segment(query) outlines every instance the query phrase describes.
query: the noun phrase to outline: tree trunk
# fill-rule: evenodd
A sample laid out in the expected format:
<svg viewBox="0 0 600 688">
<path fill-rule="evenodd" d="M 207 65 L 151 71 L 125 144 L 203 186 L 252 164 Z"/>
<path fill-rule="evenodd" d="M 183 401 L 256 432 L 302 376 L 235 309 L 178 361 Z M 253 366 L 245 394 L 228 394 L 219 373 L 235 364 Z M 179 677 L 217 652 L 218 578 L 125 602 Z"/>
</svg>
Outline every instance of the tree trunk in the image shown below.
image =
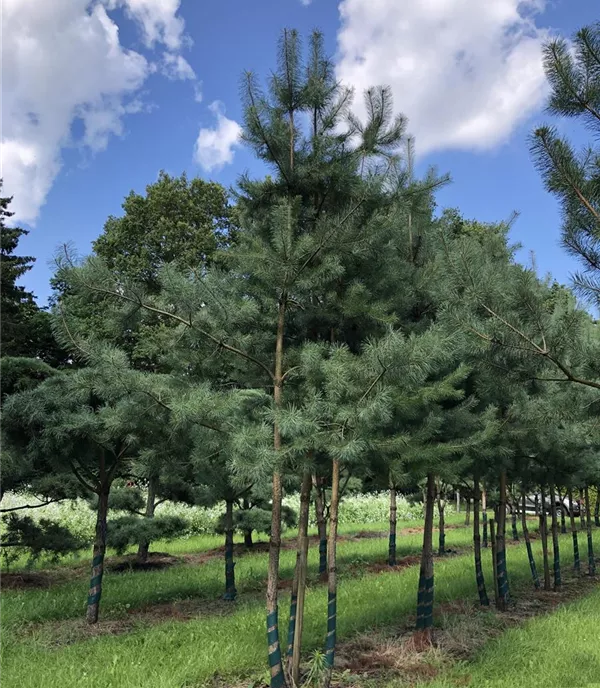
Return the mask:
<svg viewBox="0 0 600 688">
<path fill-rule="evenodd" d="M 474 480 L 473 515 L 473 531 L 474 553 L 475 569 L 476 579 L 480 603 L 483 606 L 489 606 L 489 600 L 486 589 L 481 559 L 481 541 L 479 519 L 480 498 L 479 479 L 475 475 Z"/>
<path fill-rule="evenodd" d="M 324 502 L 322 488 L 322 480 L 313 475 L 313 485 L 315 489 L 315 510 L 319 539 L 319 574 L 324 574 L 327 570 L 327 530 L 324 506 Z"/>
<path fill-rule="evenodd" d="M 339 459 L 334 458 L 332 468 L 332 488 L 330 512 L 330 524 L 328 540 L 328 594 L 327 631 L 325 651 L 326 680 L 324 686 L 329 686 L 333 669 L 335 656 L 337 623 L 337 605 L 336 601 L 337 589 L 336 549 L 337 543 L 338 514 L 339 506 L 339 482 L 340 470 Z"/>
<path fill-rule="evenodd" d="M 588 563 L 588 572 L 590 576 L 594 576 L 596 571 L 593 547 L 592 528 L 591 509 L 590 508 L 589 491 L 587 484 L 584 489 L 584 497 L 586 514 L 587 528 Z"/>
<path fill-rule="evenodd" d="M 308 526 L 310 505 L 311 483 L 311 472 L 304 471 L 300 494 L 300 504 L 297 549 L 296 570 L 294 578 L 296 585 L 296 590 L 292 592 L 290 611 L 290 621 L 288 637 L 288 660 L 290 664 L 290 671 L 293 686 L 299 685 L 299 674 L 302 643 L 303 619 L 308 561 Z"/>
<path fill-rule="evenodd" d="M 471 499 L 469 496 L 466 501 L 465 525 L 466 527 L 470 526 L 471 512 Z"/>
<path fill-rule="evenodd" d="M 253 548 L 253 529 L 243 530 L 244 546 L 249 549 Z M 242 503 L 242 507 L 244 511 L 250 510 L 250 503 L 247 498 L 243 498 Z"/>
<path fill-rule="evenodd" d="M 280 468 L 276 467 L 272 477 L 272 511 L 266 599 L 268 654 L 270 670 L 270 688 L 281 688 L 286 685 L 282 662 L 278 622 L 278 595 L 279 565 L 281 541 L 282 483 Z M 283 381 L 283 338 L 285 318 L 286 295 L 282 294 L 279 303 L 276 342 L 273 398 L 275 410 L 280 410 L 282 403 Z M 280 454 L 282 445 L 279 425 L 277 419 L 274 423 L 273 442 L 275 453 Z"/>
<path fill-rule="evenodd" d="M 518 517 L 518 500 L 514 498 L 511 493 L 511 519 L 512 535 L 512 539 L 515 543 L 519 541 L 519 537 L 517 525 Z"/>
<path fill-rule="evenodd" d="M 456 490 L 455 497 L 456 495 L 456 512 L 459 513 L 460 513 L 460 506 L 461 502 L 460 498 L 460 494 L 459 490 Z"/>
<path fill-rule="evenodd" d="M 564 505 L 564 496 L 565 495 L 561 494 L 560 488 L 556 487 L 558 500 L 560 504 L 560 510 L 561 530 L 561 534 L 567 534 L 566 521 L 566 517 Z"/>
<path fill-rule="evenodd" d="M 433 539 L 434 505 L 436 496 L 435 477 L 430 473 L 427 477 L 426 510 L 423 537 L 423 543 L 420 566 L 418 589 L 415 641 L 418 647 L 430 645 L 432 641 L 433 629 L 434 574 L 433 551 Z"/>
<path fill-rule="evenodd" d="M 156 477 L 151 477 L 148 484 L 148 490 L 145 513 L 145 518 L 150 519 L 154 517 L 157 486 L 158 480 Z M 146 562 L 148 557 L 150 542 L 144 539 L 139 545 L 137 556 L 139 562 Z"/>
<path fill-rule="evenodd" d="M 505 471 L 502 471 L 500 477 L 500 493 L 499 498 L 497 527 L 496 544 L 496 566 L 498 582 L 498 598 L 499 604 L 498 608 L 502 611 L 506 611 L 508 606 L 509 596 L 509 589 L 507 573 L 505 536 L 506 530 L 506 485 L 507 479 Z"/>
<path fill-rule="evenodd" d="M 87 603 L 86 621 L 90 624 L 97 623 L 99 614 L 99 608 L 102 591 L 102 581 L 104 570 L 104 561 L 106 549 L 107 516 L 108 510 L 109 486 L 103 485 L 98 495 L 97 518 L 96 517 L 95 538 L 93 548 L 92 570 Z"/>
<path fill-rule="evenodd" d="M 482 494 L 482 510 L 483 532 L 483 547 L 486 548 L 488 547 L 488 529 L 487 506 L 487 493 L 485 489 L 483 489 Z"/>
<path fill-rule="evenodd" d="M 583 488 L 580 488 L 580 526 L 582 531 L 586 530 L 586 520 L 584 508 L 585 501 L 584 490 Z"/>
<path fill-rule="evenodd" d="M 496 566 L 497 554 L 497 543 L 496 538 L 495 527 L 496 523 L 493 518 L 489 520 L 490 534 L 490 538 L 492 553 L 492 561 L 494 588 L 495 604 L 497 608 L 499 604 L 499 594 L 497 570 Z"/>
<path fill-rule="evenodd" d="M 581 569 L 578 542 L 578 532 L 574 514 L 573 503 L 574 505 L 572 489 L 570 486 L 568 490 L 569 510 L 570 514 L 570 521 L 573 544 L 573 552 L 574 562 L 573 567 L 576 572 L 580 573 Z"/>
<path fill-rule="evenodd" d="M 536 589 L 540 589 L 540 583 L 536 565 L 532 550 L 527 523 L 526 512 L 526 495 L 524 490 L 522 493 L 522 510 L 521 515 L 523 536 L 525 540 L 528 558 L 533 582 Z"/>
<path fill-rule="evenodd" d="M 556 500 L 554 484 L 552 482 L 550 485 L 551 516 L 552 530 L 553 556 L 554 591 L 559 591 L 561 587 L 561 573 L 560 564 L 559 541 L 559 537 Z"/>
<path fill-rule="evenodd" d="M 237 591 L 235 585 L 235 574 L 234 569 L 235 565 L 233 551 L 234 526 L 233 521 L 233 501 L 227 499 L 226 503 L 225 522 L 225 592 L 222 599 L 229 601 L 234 601 L 236 597 Z"/>
<path fill-rule="evenodd" d="M 395 566 L 397 562 L 396 555 L 396 544 L 397 522 L 397 510 L 396 489 L 392 484 L 390 487 L 390 511 L 389 518 L 390 522 L 388 554 L 388 562 L 390 566 Z"/>
<path fill-rule="evenodd" d="M 597 485 L 596 488 L 597 491 L 594 512 L 594 516 L 595 526 L 600 527 L 600 485 Z"/>
<path fill-rule="evenodd" d="M 539 503 L 539 497 L 537 493 L 534 498 L 534 511 L 535 515 L 539 517 L 540 516 Z"/>
<path fill-rule="evenodd" d="M 545 495 L 543 487 L 541 487 L 541 501 L 542 507 L 540 515 L 540 527 L 539 527 L 542 544 L 543 559 L 544 579 L 544 590 L 550 590 L 551 586 L 550 581 L 550 572 L 548 554 L 547 520 L 547 514 L 545 502 Z"/>
<path fill-rule="evenodd" d="M 441 489 L 438 489 L 438 501 L 439 523 L 438 556 L 444 556 L 445 552 L 445 500 L 442 494 Z"/>
</svg>

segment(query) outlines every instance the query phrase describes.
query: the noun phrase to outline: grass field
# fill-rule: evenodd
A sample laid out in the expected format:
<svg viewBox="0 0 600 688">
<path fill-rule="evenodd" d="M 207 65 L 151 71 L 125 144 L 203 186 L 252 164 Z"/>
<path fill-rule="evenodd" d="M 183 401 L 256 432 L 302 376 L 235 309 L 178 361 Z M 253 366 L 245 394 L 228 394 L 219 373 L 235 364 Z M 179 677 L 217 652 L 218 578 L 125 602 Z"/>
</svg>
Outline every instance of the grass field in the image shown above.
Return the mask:
<svg viewBox="0 0 600 688">
<path fill-rule="evenodd" d="M 223 585 L 223 563 L 220 554 L 207 552 L 221 541 L 208 536 L 198 536 L 154 547 L 182 558 L 179 564 L 158 571 L 111 573 L 106 574 L 100 622 L 92 631 L 83 622 L 88 572 L 86 563 L 68 562 L 46 573 L 65 575 L 46 589 L 4 590 L 2 597 L 2 685 L 11 688 L 68 688 L 79 686 L 122 688 L 177 688 L 232 684 L 246 678 L 245 686 L 264 675 L 265 647 L 263 588 L 267 577 L 265 552 L 239 556 L 236 567 L 239 599 L 233 604 L 220 601 Z M 420 550 L 422 534 L 404 531 L 399 538 L 398 557 L 410 565 L 391 571 L 381 566 L 386 557 L 387 539 L 350 536 L 358 531 L 386 531 L 383 524 L 347 526 L 339 546 L 340 589 L 338 594 L 340 657 L 344 655 L 344 644 L 366 635 L 407 632 L 414 620 L 417 574 L 414 557 Z M 542 649 L 547 641 L 565 652 L 553 652 L 552 660 L 563 676 L 573 670 L 578 652 L 598 660 L 598 648 L 588 654 L 587 645 L 597 640 L 600 600 L 597 594 L 577 604 L 586 612 L 571 619 L 567 611 L 557 611 L 559 621 L 536 619 L 523 629 L 510 630 L 485 646 L 479 658 L 466 666 L 448 667 L 444 664 L 436 686 L 451 686 L 471 675 L 476 686 L 528 685 L 526 676 L 536 676 L 536 657 L 532 666 L 526 657 L 530 647 Z M 470 547 L 471 530 L 458 526 L 447 531 L 447 547 L 456 551 L 455 555 L 436 560 L 436 618 L 442 625 L 448 621 L 445 606 L 477 598 Z M 325 630 L 326 588 L 316 577 L 317 553 L 313 546 L 310 555 L 311 576 L 306 605 L 305 647 L 307 654 L 322 646 Z M 529 572 L 524 546 L 511 546 L 508 551 L 509 581 L 518 594 L 529 595 Z M 292 577 L 295 552 L 289 548 L 281 553 L 281 577 L 285 581 Z M 504 683 L 503 671 L 507 670 L 507 653 L 524 658 L 508 665 L 515 677 L 519 671 L 526 677 L 516 683 Z M 286 628 L 289 593 L 284 589 L 281 594 L 280 625 Z M 562 537 L 564 571 L 570 566 L 570 536 Z M 489 551 L 484 552 L 485 571 L 490 579 L 491 561 Z M 409 685 L 396 676 L 390 685 Z M 375 685 L 388 684 L 387 678 L 377 679 Z M 535 543 L 536 556 L 540 559 L 539 544 Z M 214 683 L 216 675 L 227 683 Z M 462 517 L 455 516 L 449 520 L 459 523 Z M 415 522 L 400 525 L 414 529 Z M 561 635 L 566 624 L 569 635 Z"/>
<path fill-rule="evenodd" d="M 479 654 L 476 660 L 449 672 L 445 677 L 428 684 L 432 688 L 454 688 L 458 685 L 470 685 L 479 688 L 503 688 L 544 686 L 550 688 L 569 685 L 591 687 L 600 685 L 600 646 L 599 637 L 600 607 L 600 588 L 581 599 L 562 606 L 555 612 L 530 621 L 519 628 L 508 630 L 497 639 L 490 642 Z M 403 684 L 391 683 L 389 687 Z"/>
</svg>

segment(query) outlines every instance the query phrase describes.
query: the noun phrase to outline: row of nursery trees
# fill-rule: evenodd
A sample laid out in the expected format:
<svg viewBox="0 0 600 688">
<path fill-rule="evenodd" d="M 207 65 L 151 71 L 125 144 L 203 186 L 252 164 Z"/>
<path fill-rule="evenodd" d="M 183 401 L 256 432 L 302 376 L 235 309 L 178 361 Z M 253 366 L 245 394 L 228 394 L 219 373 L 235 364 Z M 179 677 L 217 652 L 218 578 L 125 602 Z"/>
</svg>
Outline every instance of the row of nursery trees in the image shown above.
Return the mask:
<svg viewBox="0 0 600 688">
<path fill-rule="evenodd" d="M 434 505 L 442 521 L 449 485 L 472 498 L 475 573 L 481 604 L 489 604 L 481 558 L 481 513 L 485 546 L 494 546 L 493 591 L 499 610 L 509 605 L 506 547 L 506 513 L 520 514 L 535 586 L 540 586 L 525 521 L 525 496 L 538 493 L 545 587 L 551 587 L 547 533 L 553 541 L 553 588 L 561 588 L 557 494 L 584 503 L 588 572 L 594 575 L 590 489 L 600 484 L 599 384 L 600 338 L 596 324 L 570 290 L 518 263 L 508 237 L 511 223 L 487 224 L 463 219 L 457 211 L 436 212 L 435 193 L 448 180 L 431 170 L 418 179 L 413 168 L 414 146 L 403 117 L 394 114 L 389 89 L 375 86 L 364 93 L 364 120 L 352 114 L 353 92 L 338 82 L 319 33 L 313 33 L 304 52 L 295 31 L 285 31 L 278 47 L 278 65 L 263 91 L 253 73 L 243 75 L 244 140 L 270 173 L 260 180 L 242 176 L 232 198 L 217 184 L 162 175 L 143 195 L 128 195 L 121 218 L 110 217 L 90 256 L 80 261 L 66 248 L 58 257 L 51 320 L 56 343 L 52 356 L 4 349 L 3 369 L 4 490 L 35 492 L 43 502 L 80 495 L 90 498 L 98 512 L 86 619 L 98 621 L 107 537 L 113 532 L 122 549 L 134 541 L 143 560 L 152 540 L 181 532 L 185 524 L 153 515 L 164 499 L 196 504 L 224 503 L 226 599 L 235 600 L 234 530 L 270 532 L 266 600 L 268 651 L 272 688 L 299 684 L 310 509 L 313 501 L 319 527 L 320 571 L 327 574 L 328 602 L 324 610 L 325 662 L 330 675 L 336 648 L 337 604 L 336 547 L 340 499 L 348 483 L 390 492 L 389 564 L 396 564 L 396 493 L 423 489 L 425 518 L 418 592 L 416 631 L 418 642 L 431 642 L 434 595 Z M 548 186 L 564 203 L 564 245 L 584 261 L 575 286 L 597 306 L 600 302 L 600 181 L 597 152 L 578 158 L 550 127 L 532 135 L 532 152 Z M 573 53 L 562 40 L 545 46 L 545 63 L 552 90 L 550 107 L 555 113 L 581 117 L 600 131 L 600 34 L 597 26 L 578 33 Z M 280 641 L 278 585 L 282 523 L 297 518 L 283 509 L 282 497 L 299 491 L 297 555 L 286 643 Z M 570 509 L 576 567 L 579 571 L 578 528 Z M 111 506 L 133 514 L 106 524 Z M 18 260 L 3 245 L 3 260 Z M 12 513 L 15 538 L 20 517 Z M 488 524 L 487 505 L 496 511 Z M 439 550 L 445 550 L 441 526 Z"/>
</svg>

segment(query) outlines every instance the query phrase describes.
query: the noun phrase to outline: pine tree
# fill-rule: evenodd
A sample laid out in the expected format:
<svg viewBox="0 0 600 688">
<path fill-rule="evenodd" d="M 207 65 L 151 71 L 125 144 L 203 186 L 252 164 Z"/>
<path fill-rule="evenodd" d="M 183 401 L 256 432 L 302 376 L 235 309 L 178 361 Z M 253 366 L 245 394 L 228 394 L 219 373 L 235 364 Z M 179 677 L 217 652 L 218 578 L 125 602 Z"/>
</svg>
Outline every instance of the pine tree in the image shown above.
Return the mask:
<svg viewBox="0 0 600 688">
<path fill-rule="evenodd" d="M 246 139 L 277 174 L 261 183 L 243 179 L 238 202 L 242 229 L 238 243 L 225 253 L 227 272 L 216 266 L 203 273 L 182 275 L 173 265 L 161 270 L 158 294 L 147 294 L 142 286 L 123 280 L 116 286 L 114 276 L 99 260 L 90 260 L 82 271 L 70 270 L 70 284 L 130 305 L 129 312 L 142 309 L 178 323 L 185 344 L 193 343 L 208 354 L 211 346 L 232 356 L 228 375 L 240 384 L 272 387 L 272 454 L 267 458 L 273 470 L 273 512 L 267 593 L 268 631 L 273 687 L 284 684 L 277 624 L 277 586 L 281 520 L 282 475 L 286 458 L 277 416 L 285 403 L 284 386 L 293 364 L 291 344 L 323 310 L 320 299 L 344 275 L 344 262 L 369 247 L 369 224 L 376 218 L 389 163 L 380 171 L 373 163 L 386 157 L 401 132 L 401 120 L 389 126 L 389 94 L 382 89 L 370 92 L 371 118 L 364 126 L 357 146 L 348 145 L 355 128 L 337 133 L 346 115 L 351 94 L 334 82 L 332 65 L 322 55 L 320 35 L 313 36 L 306 71 L 301 64 L 297 36 L 288 32 L 281 43 L 279 72 L 272 78 L 268 95 L 261 93 L 252 75 L 246 75 Z M 312 127 L 306 132 L 301 128 L 301 114 L 310 112 Z"/>
<path fill-rule="evenodd" d="M 1 307 L 3 323 L 2 332 L 2 356 L 26 355 L 30 353 L 30 347 L 25 330 L 27 321 L 31 319 L 36 310 L 33 294 L 17 284 L 17 280 L 30 270 L 35 259 L 30 256 L 14 256 L 20 238 L 27 235 L 28 231 L 21 228 L 6 228 L 5 220 L 14 214 L 8 210 L 12 198 L 4 197 L 0 199 L 0 219 L 1 241 L 0 253 L 1 267 Z"/>
<path fill-rule="evenodd" d="M 14 214 L 8 210 L 12 197 L 0 197 L 0 312 L 2 319 L 2 326 L 0 334 L 0 352 L 2 357 L 25 357 L 42 360 L 51 365 L 58 365 L 64 361 L 64 353 L 56 344 L 52 335 L 49 313 L 39 308 L 36 303 L 34 295 L 18 282 L 33 266 L 35 257 L 15 255 L 20 239 L 28 234 L 27 230 L 18 227 L 10 228 L 6 226 L 6 221 Z M 2 395 L 9 393 L 2 379 Z M 0 192 L 2 188 L 2 180 L 0 180 Z"/>
<path fill-rule="evenodd" d="M 92 570 L 86 617 L 89 623 L 97 622 L 102 589 L 107 531 L 107 521 L 110 490 L 115 479 L 124 473 L 143 436 L 146 422 L 152 424 L 150 414 L 140 415 L 140 402 L 128 388 L 126 382 L 130 372 L 123 357 L 113 351 L 106 351 L 98 366 L 59 373 L 49 378 L 32 390 L 14 395 L 4 404 L 4 433 L 9 442 L 34 462 L 50 458 L 54 470 L 59 473 L 72 472 L 84 492 L 97 497 L 97 516 L 93 551 Z"/>
</svg>

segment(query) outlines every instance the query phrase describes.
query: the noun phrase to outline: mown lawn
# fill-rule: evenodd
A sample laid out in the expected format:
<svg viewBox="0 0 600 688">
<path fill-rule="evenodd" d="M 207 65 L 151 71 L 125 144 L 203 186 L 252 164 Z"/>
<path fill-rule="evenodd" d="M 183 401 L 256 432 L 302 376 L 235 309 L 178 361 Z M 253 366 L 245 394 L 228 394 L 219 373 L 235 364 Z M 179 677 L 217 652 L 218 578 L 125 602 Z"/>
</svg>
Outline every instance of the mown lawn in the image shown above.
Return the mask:
<svg viewBox="0 0 600 688">
<path fill-rule="evenodd" d="M 443 678 L 427 684 L 431 688 L 455 688 L 460 685 L 481 688 L 513 688 L 517 686 L 525 688 L 545 687 L 578 686 L 589 688 L 600 685 L 600 588 L 576 602 L 563 605 L 555 612 L 529 621 L 521 627 L 506 631 L 499 638 L 489 642 L 475 660 L 450 672 Z"/>
<path fill-rule="evenodd" d="M 239 598 L 233 606 L 217 602 L 223 587 L 223 562 L 215 558 L 198 565 L 181 565 L 160 571 L 107 574 L 101 616 L 104 627 L 130 619 L 132 610 L 163 602 L 190 599 L 207 601 L 193 620 L 151 623 L 140 612 L 126 634 L 101 635 L 65 645 L 57 642 L 65 636 L 64 627 L 72 626 L 71 641 L 77 640 L 85 603 L 86 578 L 82 576 L 46 590 L 6 591 L 2 600 L 3 652 L 3 686 L 25 688 L 88 686 L 94 687 L 133 688 L 141 687 L 172 688 L 203 686 L 215 676 L 232 679 L 263 674 L 265 665 L 265 635 L 262 590 L 266 577 L 265 553 L 240 556 L 236 568 Z M 364 539 L 340 542 L 339 638 L 341 642 L 370 629 L 406 626 L 411 623 L 416 601 L 417 566 L 379 573 L 369 570 L 369 565 L 386 560 L 386 539 Z M 440 604 L 459 599 L 477 599 L 471 553 L 436 560 L 436 602 Z M 306 652 L 321 647 L 325 633 L 326 589 L 316 578 L 317 553 L 313 547 L 310 557 L 312 575 L 307 597 L 305 640 Z M 514 586 L 527 585 L 529 571 L 523 545 L 508 549 L 509 577 Z M 468 548 L 471 536 L 470 530 L 458 527 L 447 532 L 447 546 L 453 549 Z M 399 537 L 399 558 L 419 552 L 422 536 L 417 533 Z M 289 550 L 282 552 L 282 579 L 291 578 L 295 553 Z M 280 625 L 286 628 L 289 593 L 284 590 L 281 595 Z M 564 567 L 570 566 L 569 536 L 562 537 Z M 490 553 L 484 552 L 487 576 L 491 571 Z M 535 543 L 536 554 L 540 559 L 539 544 Z"/>
</svg>

